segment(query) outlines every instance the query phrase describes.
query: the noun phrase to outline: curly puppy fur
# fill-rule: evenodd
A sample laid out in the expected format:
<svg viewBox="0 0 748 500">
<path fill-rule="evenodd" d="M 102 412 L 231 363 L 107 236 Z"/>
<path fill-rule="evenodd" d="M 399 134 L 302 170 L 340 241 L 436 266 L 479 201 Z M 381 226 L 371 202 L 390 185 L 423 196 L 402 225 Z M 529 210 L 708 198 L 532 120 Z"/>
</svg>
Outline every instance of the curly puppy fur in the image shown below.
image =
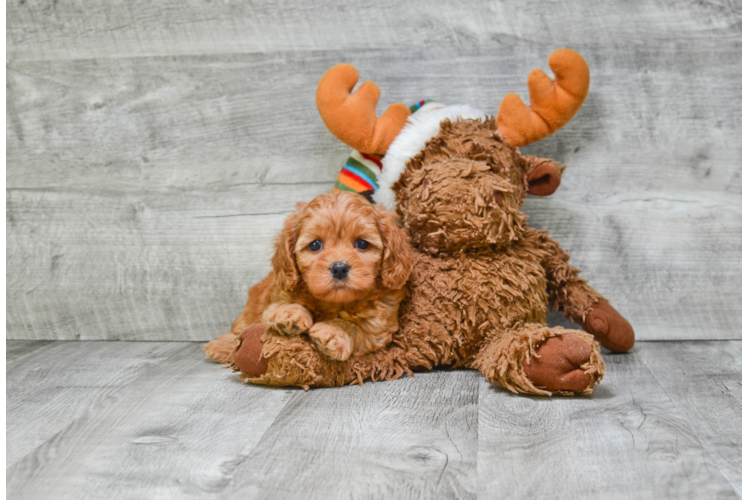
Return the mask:
<svg viewBox="0 0 748 500">
<path fill-rule="evenodd" d="M 335 192 L 319 196 L 307 204 L 299 204 L 297 212 L 289 216 L 277 241 L 272 261 L 273 271 L 262 281 L 250 289 L 245 309 L 232 325 L 231 332 L 206 346 L 207 356 L 225 362 L 230 360 L 235 338 L 251 324 L 262 323 L 279 335 L 308 335 L 322 353 L 331 358 L 341 361 L 383 348 L 390 343 L 392 334 L 398 330 L 398 308 L 405 294 L 405 284 L 412 270 L 413 254 L 409 240 L 397 223 L 397 216 L 371 204 L 363 197 L 355 193 Z M 345 278 L 335 278 L 333 264 L 346 266 Z"/>
<path fill-rule="evenodd" d="M 417 252 L 407 294 L 400 307 L 400 327 L 387 348 L 340 362 L 322 356 L 302 337 L 282 337 L 272 330 L 263 335 L 263 355 L 268 361 L 267 371 L 259 377 L 245 375 L 246 382 L 280 386 L 331 386 L 370 380 L 393 379 L 418 369 L 430 369 L 441 364 L 480 370 L 490 381 L 512 391 L 543 395 L 589 393 L 605 372 L 599 345 L 589 333 L 545 325 L 549 304 L 580 325 L 593 310 L 610 318 L 595 335 L 605 336 L 605 324 L 624 324 L 631 348 L 634 330 L 569 264 L 569 255 L 545 232 L 530 228 L 520 209 L 527 194 L 544 195 L 552 193 L 558 185 L 564 166 L 550 160 L 522 156 L 517 149 L 506 145 L 495 129 L 494 119 L 442 121 L 440 131 L 419 154 L 411 159 L 394 187 L 398 211 Z M 249 322 L 242 320 L 237 328 L 243 328 Z"/>
</svg>

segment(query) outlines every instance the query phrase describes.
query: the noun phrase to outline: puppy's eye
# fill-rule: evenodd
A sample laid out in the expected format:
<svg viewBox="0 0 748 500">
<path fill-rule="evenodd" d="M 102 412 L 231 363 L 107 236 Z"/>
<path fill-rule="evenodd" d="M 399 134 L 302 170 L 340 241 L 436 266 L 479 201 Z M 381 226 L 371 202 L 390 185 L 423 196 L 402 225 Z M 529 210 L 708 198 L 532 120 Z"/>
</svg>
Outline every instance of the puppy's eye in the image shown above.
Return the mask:
<svg viewBox="0 0 748 500">
<path fill-rule="evenodd" d="M 369 246 L 369 242 L 366 241 L 362 239 L 358 239 L 355 244 L 356 248 L 360 249 L 361 250 L 366 250 Z"/>
<path fill-rule="evenodd" d="M 313 240 L 309 245 L 309 249 L 314 252 L 319 251 L 322 247 L 323 245 L 321 240 Z"/>
</svg>

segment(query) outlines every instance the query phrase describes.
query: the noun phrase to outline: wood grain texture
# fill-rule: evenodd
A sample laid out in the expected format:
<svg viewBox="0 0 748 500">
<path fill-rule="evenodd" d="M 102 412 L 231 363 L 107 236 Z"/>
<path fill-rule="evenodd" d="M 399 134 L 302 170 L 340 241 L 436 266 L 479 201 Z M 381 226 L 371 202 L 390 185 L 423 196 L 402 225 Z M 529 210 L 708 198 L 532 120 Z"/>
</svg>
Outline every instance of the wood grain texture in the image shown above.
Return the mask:
<svg viewBox="0 0 748 500">
<path fill-rule="evenodd" d="M 48 345 L 55 341 L 47 340 L 45 341 L 6 342 L 6 377 L 10 370 L 16 366 L 25 362 L 25 360 L 33 356 L 33 352 Z"/>
<path fill-rule="evenodd" d="M 294 391 L 247 386 L 237 381 L 234 374 L 207 360 L 198 344 L 176 343 L 102 343 L 76 342 L 64 344 L 66 350 L 55 353 L 65 369 L 55 379 L 54 368 L 43 366 L 44 374 L 32 371 L 22 379 L 12 381 L 15 391 L 25 399 L 8 403 L 16 409 L 8 414 L 8 446 L 17 447 L 26 437 L 36 435 L 36 428 L 40 423 L 59 420 L 58 429 L 32 448 L 26 448 L 6 470 L 8 498 L 178 498 L 211 496 L 231 483 L 235 468 L 244 461 Z M 146 351 L 161 351 L 169 354 L 134 377 L 128 377 L 130 358 L 146 363 Z M 120 380 L 118 390 L 102 391 L 103 379 Z M 42 388 L 61 402 L 56 404 L 38 396 Z M 34 399 L 42 399 L 35 404 L 46 411 L 46 416 L 35 413 Z M 40 364 L 48 359 L 44 353 L 36 361 Z M 36 414 L 30 422 L 28 414 Z"/>
<path fill-rule="evenodd" d="M 748 388 L 746 382 L 748 382 L 748 343 L 741 341 L 739 353 L 740 369 L 742 373 L 742 402 L 743 412 L 740 425 L 740 454 L 739 461 L 741 474 L 738 477 L 739 490 L 743 498 L 748 498 L 748 476 L 744 471 L 748 470 L 748 455 L 743 450 L 748 449 Z"/>
<path fill-rule="evenodd" d="M 392 101 L 412 102 L 427 97 L 447 103 L 468 103 L 494 113 L 506 92 L 517 92 L 526 98 L 526 78 L 531 69 L 542 65 L 556 45 L 527 44 L 506 46 L 501 51 L 484 47 L 280 53 L 14 63 L 8 64 L 7 179 L 8 188 L 175 189 L 220 189 L 251 183 L 306 183 L 333 180 L 349 150 L 325 129 L 315 107 L 314 93 L 318 79 L 331 66 L 342 61 L 357 65 L 363 79 L 374 79 L 382 89 L 380 112 Z M 739 40 L 708 39 L 686 48 L 674 45 L 628 49 L 592 45 L 575 47 L 587 57 L 592 75 L 590 95 L 577 116 L 560 132 L 522 151 L 548 156 L 568 164 L 583 175 L 573 184 L 585 197 L 642 191 L 714 191 L 738 194 L 740 143 L 739 87 L 741 46 Z"/>
<path fill-rule="evenodd" d="M 176 344 L 141 343 L 135 344 L 115 344 L 98 342 L 83 344 L 60 342 L 40 346 L 36 343 L 28 343 L 35 348 L 20 352 L 19 346 L 27 343 L 8 342 L 6 376 L 6 468 L 11 467 L 80 418 L 94 405 L 106 399 L 143 374 L 150 368 L 164 361 L 182 347 Z"/>
<path fill-rule="evenodd" d="M 510 395 L 482 381 L 480 392 L 478 479 L 480 498 L 653 498 L 734 498 L 738 496 L 702 443 L 700 432 L 691 426 L 691 419 L 681 414 L 665 388 L 661 387 L 657 376 L 648 370 L 639 353 L 648 351 L 652 343 L 641 343 L 628 355 L 610 355 L 605 358 L 608 369 L 601 384 L 589 398 L 552 399 Z M 667 359 L 663 364 L 676 365 L 677 348 L 671 351 L 666 348 L 653 355 Z M 708 350 L 712 362 L 719 362 L 719 349 Z M 688 384 L 684 377 L 675 382 L 681 390 Z M 721 404 L 733 397 L 721 394 Z M 714 392 L 720 396 L 719 387 L 713 387 Z M 700 341 L 697 345 L 714 345 Z"/>
<path fill-rule="evenodd" d="M 607 356 L 608 372 L 592 397 L 544 398 L 516 396 L 487 384 L 476 371 L 438 371 L 390 382 L 309 391 L 272 389 L 241 384 L 234 374 L 204 359 L 199 344 L 179 342 L 57 342 L 45 344 L 9 342 L 6 350 L 8 407 L 6 493 L 9 499 L 80 498 L 497 498 L 735 498 L 740 496 L 740 341 L 641 342 L 630 355 Z"/>
<path fill-rule="evenodd" d="M 446 103 L 469 103 L 493 112 L 507 91 L 526 97 L 525 76 L 559 46 L 570 45 L 586 56 L 593 76 L 590 96 L 576 118 L 559 133 L 523 150 L 569 164 L 560 190 L 551 198 L 527 201 L 531 225 L 547 230 L 571 252 L 573 264 L 634 324 L 639 339 L 740 339 L 740 289 L 741 179 L 740 110 L 741 44 L 739 3 L 646 3 L 631 5 L 552 2 L 540 5 L 506 1 L 485 6 L 407 3 L 343 5 L 323 1 L 291 9 L 265 2 L 183 5 L 25 2 L 8 4 L 6 222 L 7 338 L 47 339 L 207 340 L 223 332 L 243 305 L 246 289 L 268 271 L 271 239 L 295 202 L 329 190 L 348 150 L 326 131 L 314 108 L 314 86 L 325 70 L 338 62 L 351 62 L 382 87 L 381 113 L 389 102 L 434 98 Z"/>
<path fill-rule="evenodd" d="M 637 352 L 680 413 L 697 435 L 704 449 L 732 486 L 736 494 L 742 497 L 742 343 L 738 341 L 713 343 L 693 342 L 667 342 L 647 344 L 646 348 Z"/>
<path fill-rule="evenodd" d="M 573 2 L 561 0 L 538 2 L 503 1 L 487 3 L 473 0 L 457 3 L 441 0 L 427 2 L 368 2 L 361 0 L 344 2 L 322 1 L 298 3 L 255 0 L 248 2 L 181 2 L 170 0 L 154 3 L 141 1 L 118 3 L 78 0 L 58 3 L 51 0 L 23 0 L 8 3 L 7 58 L 12 61 L 42 59 L 71 59 L 250 52 L 335 50 L 341 47 L 355 49 L 483 45 L 499 47 L 526 42 L 578 44 L 595 43 L 630 48 L 645 45 L 656 45 L 726 35 L 740 39 L 742 7 L 738 0 L 673 2 L 640 0 L 623 4 L 616 2 Z"/>
<path fill-rule="evenodd" d="M 228 328 L 243 307 L 247 289 L 269 271 L 270 243 L 297 198 L 285 198 L 283 186 L 246 186 L 233 191 L 190 193 L 186 202 L 183 193 L 135 193 L 125 196 L 116 192 L 40 192 L 18 191 L 8 197 L 9 203 L 24 200 L 8 236 L 9 246 L 15 248 L 8 257 L 10 299 L 7 315 L 9 337 L 79 339 L 83 340 L 110 339 L 142 340 L 147 339 L 211 339 Z M 319 192 L 317 185 L 302 185 L 296 191 L 303 198 L 310 199 Z M 40 218 L 46 220 L 46 243 L 40 247 L 36 223 Z M 20 290 L 31 290 L 30 296 Z"/>
<path fill-rule="evenodd" d="M 479 373 L 475 372 L 449 372 L 441 371 L 395 381 L 346 387 L 335 390 L 314 390 L 296 395 L 286 406 L 247 460 L 237 468 L 232 484 L 221 498 L 372 498 L 475 498 L 476 490 L 475 473 L 476 469 Z M 294 450 L 288 454 L 278 450 Z"/>
</svg>

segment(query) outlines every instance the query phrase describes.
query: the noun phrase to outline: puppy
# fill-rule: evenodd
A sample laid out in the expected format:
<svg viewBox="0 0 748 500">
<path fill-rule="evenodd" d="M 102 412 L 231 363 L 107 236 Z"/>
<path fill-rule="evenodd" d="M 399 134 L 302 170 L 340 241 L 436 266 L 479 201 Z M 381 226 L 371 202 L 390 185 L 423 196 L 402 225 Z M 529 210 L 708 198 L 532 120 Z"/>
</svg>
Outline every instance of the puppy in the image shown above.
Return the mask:
<svg viewBox="0 0 748 500">
<path fill-rule="evenodd" d="M 282 334 L 293 335 L 308 334 L 322 353 L 336 360 L 342 360 L 381 349 L 390 343 L 393 333 L 398 330 L 398 311 L 405 294 L 405 285 L 411 272 L 414 258 L 409 239 L 397 225 L 398 217 L 380 207 L 374 206 L 363 196 L 349 192 L 333 192 L 316 197 L 309 204 L 297 204 L 298 211 L 288 218 L 276 243 L 272 264 L 273 270 L 264 280 L 250 289 L 245 309 L 232 325 L 232 333 L 237 336 L 251 324 L 262 323 Z"/>
</svg>

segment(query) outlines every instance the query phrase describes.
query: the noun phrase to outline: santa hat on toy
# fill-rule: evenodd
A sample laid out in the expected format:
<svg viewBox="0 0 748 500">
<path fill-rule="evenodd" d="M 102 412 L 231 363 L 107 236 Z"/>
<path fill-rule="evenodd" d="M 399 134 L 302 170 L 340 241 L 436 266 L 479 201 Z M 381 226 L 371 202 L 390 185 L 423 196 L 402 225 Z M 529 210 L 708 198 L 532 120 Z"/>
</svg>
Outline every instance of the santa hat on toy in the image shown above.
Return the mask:
<svg viewBox="0 0 748 500">
<path fill-rule="evenodd" d="M 370 81 L 363 83 L 356 92 L 351 93 L 358 80 L 358 70 L 347 64 L 340 64 L 330 69 L 319 82 L 316 95 L 317 107 L 326 126 L 337 138 L 354 149 L 338 177 L 334 189 L 361 193 L 375 203 L 394 209 L 396 202 L 392 186 L 398 181 L 408 162 L 425 148 L 426 144 L 439 133 L 441 123 L 445 120 L 486 119 L 487 114 L 468 105 L 442 105 L 426 99 L 408 108 L 402 103 L 392 104 L 381 117 L 376 117 L 376 107 L 380 94 L 378 86 Z M 557 80 L 552 80 L 539 69 L 533 70 L 527 78 L 531 105 L 527 107 L 516 94 L 508 94 L 500 105 L 495 125 L 504 142 L 514 147 L 524 146 L 554 133 L 574 116 L 586 98 L 589 85 L 589 69 L 584 59 L 572 49 L 558 49 L 551 54 L 548 63 Z"/>
</svg>

